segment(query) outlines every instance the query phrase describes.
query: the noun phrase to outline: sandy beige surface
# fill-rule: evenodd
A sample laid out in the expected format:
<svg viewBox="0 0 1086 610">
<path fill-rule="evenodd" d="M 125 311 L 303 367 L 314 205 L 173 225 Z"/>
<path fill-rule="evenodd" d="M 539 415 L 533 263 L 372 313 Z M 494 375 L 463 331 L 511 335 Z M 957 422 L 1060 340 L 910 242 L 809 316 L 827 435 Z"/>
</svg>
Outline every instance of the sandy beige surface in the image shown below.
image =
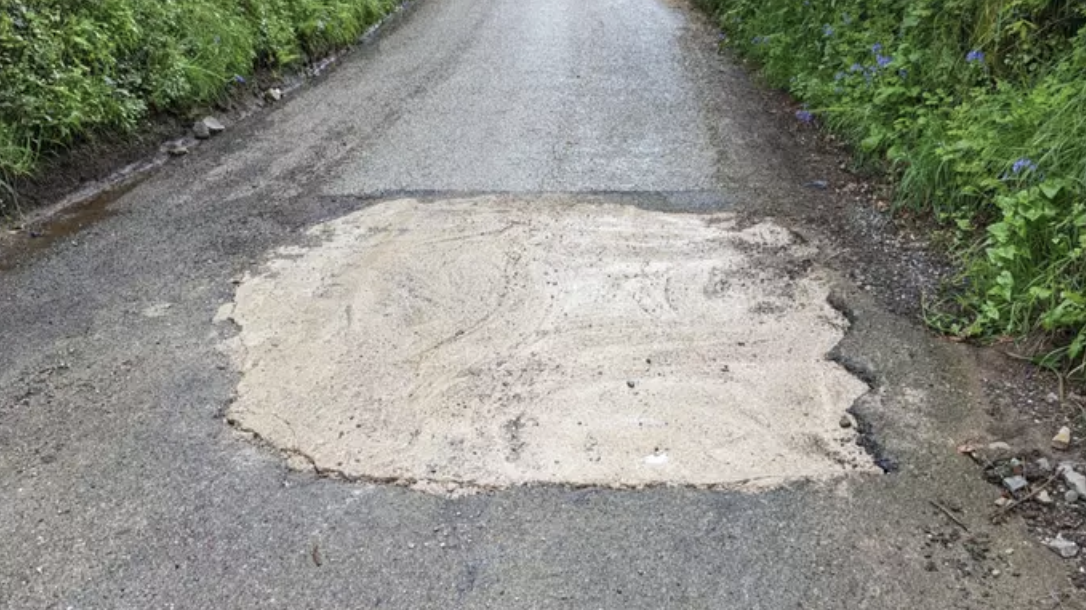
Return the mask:
<svg viewBox="0 0 1086 610">
<path fill-rule="evenodd" d="M 507 196 L 427 203 L 407 199 L 382 203 L 311 229 L 322 245 L 280 251 L 261 274 L 246 278 L 222 313 L 242 327 L 229 346 L 243 374 L 229 417 L 238 425 L 321 468 L 351 477 L 398 480 L 409 483 L 495 487 L 536 482 L 613 486 L 664 484 L 759 487 L 802 478 L 824 478 L 871 466 L 839 419 L 867 386 L 825 358 L 848 324 L 826 301 L 826 282 L 805 258 L 812 254 L 785 229 L 766 222 L 741 229 L 731 215 L 672 215 L 616 205 L 583 205 L 563 196 L 527 204 Z"/>
</svg>

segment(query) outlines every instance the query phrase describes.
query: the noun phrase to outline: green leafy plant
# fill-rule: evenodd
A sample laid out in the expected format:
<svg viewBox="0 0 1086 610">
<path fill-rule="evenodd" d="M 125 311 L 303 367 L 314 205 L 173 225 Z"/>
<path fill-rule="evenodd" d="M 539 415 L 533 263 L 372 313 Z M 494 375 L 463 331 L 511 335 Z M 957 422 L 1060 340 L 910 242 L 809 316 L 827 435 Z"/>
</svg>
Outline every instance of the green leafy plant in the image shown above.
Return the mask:
<svg viewBox="0 0 1086 610">
<path fill-rule="evenodd" d="M 1045 364 L 1073 369 L 1086 362 L 1086 138 L 1086 4 L 1058 0 L 700 0 L 718 18 L 731 48 L 757 61 L 769 82 L 787 89 L 806 104 L 797 119 L 818 123 L 848 139 L 861 162 L 881 168 L 895 185 L 896 205 L 931 214 L 952 232 L 963 270 L 950 297 L 929 305 L 927 319 L 943 331 L 985 341 L 1007 337 L 1042 337 L 1049 350 L 1040 357 Z"/>
<path fill-rule="evenodd" d="M 177 112 L 216 99 L 259 67 L 274 69 L 302 62 L 353 42 L 363 31 L 395 6 L 395 0 L 7 0 L 0 4 L 0 175 L 9 179 L 34 172 L 40 154 L 52 152 L 108 129 L 124 132 L 134 129 L 150 112 Z"/>
</svg>

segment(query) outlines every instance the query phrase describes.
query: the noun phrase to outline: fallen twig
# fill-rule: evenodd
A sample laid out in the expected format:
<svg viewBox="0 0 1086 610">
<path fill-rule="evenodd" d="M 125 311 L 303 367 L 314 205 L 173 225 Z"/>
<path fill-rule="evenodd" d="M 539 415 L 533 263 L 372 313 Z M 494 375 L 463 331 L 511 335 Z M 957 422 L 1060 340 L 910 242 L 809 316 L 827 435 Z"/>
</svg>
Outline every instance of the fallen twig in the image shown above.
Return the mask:
<svg viewBox="0 0 1086 610">
<path fill-rule="evenodd" d="M 967 532 L 969 532 L 968 526 L 953 514 L 950 510 L 934 500 L 929 500 L 930 504 L 939 510 L 957 525 Z"/>
<path fill-rule="evenodd" d="M 1058 476 L 1058 471 L 1042 484 L 1034 489 L 1022 499 L 1013 501 L 1007 504 L 1000 509 L 999 514 L 1001 516 L 1005 514 L 1015 507 L 1033 498 L 1048 487 Z"/>
</svg>

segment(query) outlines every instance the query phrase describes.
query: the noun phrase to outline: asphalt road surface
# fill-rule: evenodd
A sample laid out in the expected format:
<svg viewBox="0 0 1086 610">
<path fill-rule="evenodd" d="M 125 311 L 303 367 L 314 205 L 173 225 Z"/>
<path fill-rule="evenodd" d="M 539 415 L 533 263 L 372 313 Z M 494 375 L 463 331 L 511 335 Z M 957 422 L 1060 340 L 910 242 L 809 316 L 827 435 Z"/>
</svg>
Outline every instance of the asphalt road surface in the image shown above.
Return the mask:
<svg viewBox="0 0 1086 610">
<path fill-rule="evenodd" d="M 0 606 L 11 608 L 609 608 L 1045 608 L 1065 582 L 1058 559 L 1011 525 L 988 525 L 993 491 L 953 448 L 987 426 L 973 357 L 967 349 L 936 340 L 845 279 L 828 254 L 847 243 L 812 210 L 835 210 L 831 194 L 805 187 L 804 159 L 742 71 L 717 53 L 715 33 L 690 7 L 662 0 L 422 0 L 398 16 L 333 72 L 166 167 L 112 204 L 100 220 L 0 270 Z M 967 533 L 931 507 L 930 499 L 959 508 Z"/>
</svg>

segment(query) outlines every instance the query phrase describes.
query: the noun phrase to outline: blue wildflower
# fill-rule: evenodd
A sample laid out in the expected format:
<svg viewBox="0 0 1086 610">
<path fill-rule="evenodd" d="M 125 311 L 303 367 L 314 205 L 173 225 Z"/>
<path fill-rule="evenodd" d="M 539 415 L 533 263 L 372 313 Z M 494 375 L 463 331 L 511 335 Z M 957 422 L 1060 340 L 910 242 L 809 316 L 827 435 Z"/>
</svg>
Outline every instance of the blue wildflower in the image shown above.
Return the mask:
<svg viewBox="0 0 1086 610">
<path fill-rule="evenodd" d="M 858 72 L 863 71 L 864 67 L 859 63 L 855 63 L 850 66 L 849 71 L 852 72 Z"/>
<path fill-rule="evenodd" d="M 1039 168 L 1033 161 L 1024 157 L 1016 160 L 1012 166 L 1011 170 L 1013 174 L 1017 175 L 1025 171 L 1035 171 Z"/>
<path fill-rule="evenodd" d="M 887 56 L 880 55 L 876 55 L 876 61 L 879 67 L 885 67 L 892 62 L 892 58 Z"/>
<path fill-rule="evenodd" d="M 876 54 L 880 53 L 884 46 L 880 43 L 875 43 L 871 48 L 871 52 Z"/>
<path fill-rule="evenodd" d="M 835 73 L 834 78 L 835 81 L 839 81 L 845 78 L 845 73 L 841 71 L 839 71 Z"/>
<path fill-rule="evenodd" d="M 246 83 L 246 79 L 240 75 L 235 74 L 233 78 L 234 82 L 238 84 L 244 84 Z"/>
<path fill-rule="evenodd" d="M 813 114 L 809 110 L 804 109 L 797 111 L 795 115 L 797 119 L 806 124 L 809 124 L 813 122 L 814 118 Z"/>
<path fill-rule="evenodd" d="M 831 37 L 834 33 L 834 29 L 828 24 L 824 24 L 822 29 L 823 37 Z"/>
<path fill-rule="evenodd" d="M 971 50 L 966 56 L 966 61 L 969 63 L 981 63 L 984 61 L 985 55 L 982 51 L 976 50 Z"/>
</svg>

